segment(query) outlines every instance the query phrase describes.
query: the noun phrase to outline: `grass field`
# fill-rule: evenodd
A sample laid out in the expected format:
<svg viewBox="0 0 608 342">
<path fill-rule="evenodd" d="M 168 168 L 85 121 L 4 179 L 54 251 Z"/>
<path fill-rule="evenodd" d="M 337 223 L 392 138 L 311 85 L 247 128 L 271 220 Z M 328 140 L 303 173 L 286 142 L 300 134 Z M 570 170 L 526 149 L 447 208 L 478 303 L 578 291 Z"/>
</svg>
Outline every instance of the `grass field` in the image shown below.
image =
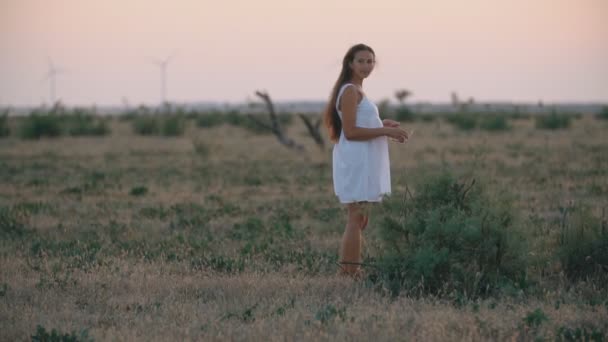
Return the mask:
<svg viewBox="0 0 608 342">
<path fill-rule="evenodd" d="M 416 133 L 408 144 L 390 144 L 392 182 L 394 197 L 415 188 L 425 175 L 446 167 L 459 175 L 483 179 L 493 191 L 508 190 L 515 200 L 528 241 L 531 288 L 487 297 L 457 300 L 451 297 L 402 293 L 396 297 L 370 279 L 358 281 L 337 276 L 337 253 L 346 217 L 332 190 L 330 149 L 319 151 L 301 121 L 294 119 L 287 133 L 307 148 L 305 153 L 291 151 L 276 142 L 276 138 L 226 124 L 202 129 L 189 121 L 184 135 L 172 137 L 134 135 L 129 121 L 112 119 L 109 136 L 64 137 L 23 140 L 13 135 L 0 139 L 0 341 L 24 340 L 53 333 L 82 340 L 414 340 L 425 341 L 470 340 L 608 340 L 608 287 L 597 279 L 568 279 L 556 255 L 565 208 L 586 205 L 592 217 L 605 220 L 608 203 L 608 122 L 584 114 L 565 129 L 540 130 L 532 118 L 510 119 L 511 129 L 502 131 L 460 130 L 442 120 L 403 123 Z M 364 260 L 373 260 L 382 254 L 383 244 L 376 231 L 381 222 L 373 213 L 365 233 Z"/>
</svg>

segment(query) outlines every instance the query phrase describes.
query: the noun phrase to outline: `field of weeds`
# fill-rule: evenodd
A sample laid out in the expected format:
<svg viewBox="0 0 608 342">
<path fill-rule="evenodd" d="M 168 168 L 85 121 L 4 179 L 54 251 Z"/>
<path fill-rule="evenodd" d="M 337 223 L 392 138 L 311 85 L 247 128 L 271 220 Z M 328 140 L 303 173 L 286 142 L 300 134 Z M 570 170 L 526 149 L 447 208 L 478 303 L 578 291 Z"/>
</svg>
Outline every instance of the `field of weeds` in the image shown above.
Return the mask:
<svg viewBox="0 0 608 342">
<path fill-rule="evenodd" d="M 27 118 L 1 117 L 0 169 L 0 341 L 57 338 L 81 340 L 409 340 L 429 341 L 466 340 L 606 340 L 608 336 L 608 224 L 608 120 L 584 114 L 548 125 L 531 116 L 502 118 L 495 123 L 459 126 L 459 118 L 428 117 L 401 124 L 416 132 L 407 144 L 390 144 L 393 196 L 374 209 L 364 236 L 365 278 L 357 280 L 337 276 L 337 253 L 347 215 L 332 192 L 330 147 L 319 149 L 298 117 L 282 121 L 287 133 L 306 149 L 298 152 L 279 144 L 275 136 L 243 124 L 233 115 L 233 123 L 214 116 L 187 115 L 176 121 L 139 121 L 137 116 L 106 118 L 87 131 L 88 119 L 78 121 L 63 133 L 57 123 L 26 122 Z M 433 175 L 446 172 L 463 185 L 482 188 L 488 198 L 509 197 L 509 219 L 496 224 L 503 242 L 516 235 L 522 244 L 501 244 L 502 251 L 488 250 L 495 255 L 517 255 L 517 269 L 512 276 L 482 268 L 473 272 L 462 264 L 484 265 L 482 251 L 484 235 L 474 249 L 462 251 L 444 242 L 447 233 L 417 236 L 417 244 L 389 238 L 404 229 L 403 206 L 433 189 Z M 447 257 L 443 260 L 411 254 L 430 246 Z M 460 237 L 466 229 L 456 224 L 450 233 Z M 418 208 L 410 215 L 425 215 Z M 53 134 L 43 134 L 50 124 Z"/>
</svg>

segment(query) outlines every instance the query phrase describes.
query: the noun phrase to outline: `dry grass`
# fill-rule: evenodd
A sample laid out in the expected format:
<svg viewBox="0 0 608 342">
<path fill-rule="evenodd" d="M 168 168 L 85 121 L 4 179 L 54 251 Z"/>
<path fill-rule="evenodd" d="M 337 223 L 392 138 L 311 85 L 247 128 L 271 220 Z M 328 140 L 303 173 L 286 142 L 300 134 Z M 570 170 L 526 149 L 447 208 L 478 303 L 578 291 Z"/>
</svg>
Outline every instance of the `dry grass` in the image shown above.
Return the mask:
<svg viewBox="0 0 608 342">
<path fill-rule="evenodd" d="M 598 325 L 607 314 L 606 307 L 588 308 L 575 304 L 564 304 L 556 308 L 552 302 L 535 300 L 527 302 L 512 299 L 479 301 L 460 307 L 434 299 L 414 299 L 404 296 L 393 300 L 367 288 L 363 284 L 330 275 L 303 276 L 296 273 L 246 274 L 235 276 L 220 276 L 204 272 L 193 273 L 185 264 L 157 262 L 152 264 L 115 259 L 109 261 L 109 265 L 84 272 L 79 271 L 69 274 L 67 284 L 40 288 L 40 274 L 29 270 L 27 265 L 16 261 L 2 259 L 2 270 L 12 291 L 2 310 L 3 340 L 23 339 L 25 334 L 34 331 L 37 324 L 47 327 L 58 327 L 65 331 L 78 330 L 88 326 L 90 334 L 101 340 L 194 340 L 198 339 L 275 340 L 294 339 L 347 340 L 368 340 L 372 338 L 383 340 L 407 339 L 430 341 L 455 340 L 494 340 L 531 339 L 536 336 L 553 337 L 559 327 Z M 538 328 L 528 326 L 523 319 L 536 309 L 542 309 L 549 321 Z M 339 314 L 321 316 L 328 307 L 335 307 Z"/>
<path fill-rule="evenodd" d="M 403 295 L 394 299 L 368 282 L 356 282 L 336 276 L 335 261 L 345 216 L 332 192 L 330 152 L 320 152 L 297 120 L 288 132 L 309 149 L 307 154 L 296 154 L 277 144 L 272 135 L 258 135 L 228 125 L 206 130 L 189 127 L 185 136 L 176 138 L 142 137 L 131 134 L 128 122 L 112 121 L 112 135 L 104 138 L 65 138 L 26 142 L 13 138 L 0 139 L 0 206 L 13 210 L 26 232 L 23 238 L 2 236 L 0 258 L 0 340 L 23 340 L 35 333 L 37 325 L 65 332 L 86 330 L 97 340 L 409 340 L 432 341 L 457 340 L 512 340 L 555 339 L 561 328 L 597 329 L 605 335 L 608 328 L 608 302 L 596 302 L 599 291 L 590 284 L 571 284 L 559 276 L 559 264 L 542 266 L 547 275 L 536 294 L 457 303 L 443 299 Z M 423 174 L 445 163 L 463 175 L 472 172 L 488 177 L 496 188 L 508 187 L 515 193 L 524 216 L 540 218 L 539 224 L 530 227 L 536 254 L 544 254 L 554 243 L 552 225 L 560 207 L 571 201 L 590 202 L 597 213 L 608 204 L 608 125 L 585 115 L 567 130 L 551 132 L 535 130 L 533 120 L 516 120 L 512 131 L 493 133 L 480 131 L 462 132 L 443 122 L 413 123 L 417 135 L 408 144 L 391 144 L 391 163 L 395 193 L 415 184 Z M 374 217 L 368 229 L 366 255 L 373 255 L 380 247 L 374 237 Z M 537 325 L 526 323 L 525 317 L 538 308 L 548 318 Z M 136 187 L 145 187 L 147 192 L 139 197 L 130 193 Z M 196 153 L 194 143 L 206 145 L 207 154 Z"/>
</svg>

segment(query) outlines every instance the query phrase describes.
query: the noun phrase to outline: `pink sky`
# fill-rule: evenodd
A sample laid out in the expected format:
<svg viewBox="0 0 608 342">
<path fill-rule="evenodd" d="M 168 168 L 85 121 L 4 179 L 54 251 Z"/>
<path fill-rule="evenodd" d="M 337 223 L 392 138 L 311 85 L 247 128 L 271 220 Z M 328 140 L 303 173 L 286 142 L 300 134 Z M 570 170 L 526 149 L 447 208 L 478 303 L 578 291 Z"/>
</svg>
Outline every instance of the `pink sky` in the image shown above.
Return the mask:
<svg viewBox="0 0 608 342">
<path fill-rule="evenodd" d="M 241 102 L 253 97 L 255 89 L 266 89 L 275 100 L 325 100 L 338 74 L 341 58 L 350 45 L 361 42 L 371 45 L 377 52 L 377 69 L 364 85 L 369 96 L 376 100 L 392 97 L 395 89 L 406 88 L 414 92 L 411 101 L 449 101 L 450 92 L 455 91 L 463 98 L 473 97 L 478 101 L 595 101 L 608 102 L 608 0 L 428 0 L 424 1 L 386 0 L 310 0 L 306 1 L 262 0 L 257 1 L 231 0 L 218 1 L 198 0 L 155 1 L 149 0 L 0 0 L 0 105 L 35 105 L 49 100 L 49 83 L 42 81 L 47 69 L 47 56 L 68 72 L 57 77 L 57 96 L 72 105 L 120 104 L 124 97 L 132 104 L 158 102 L 160 97 L 160 72 L 149 58 L 163 58 L 175 52 L 175 57 L 168 68 L 168 99 L 172 101 L 220 101 Z"/>
</svg>

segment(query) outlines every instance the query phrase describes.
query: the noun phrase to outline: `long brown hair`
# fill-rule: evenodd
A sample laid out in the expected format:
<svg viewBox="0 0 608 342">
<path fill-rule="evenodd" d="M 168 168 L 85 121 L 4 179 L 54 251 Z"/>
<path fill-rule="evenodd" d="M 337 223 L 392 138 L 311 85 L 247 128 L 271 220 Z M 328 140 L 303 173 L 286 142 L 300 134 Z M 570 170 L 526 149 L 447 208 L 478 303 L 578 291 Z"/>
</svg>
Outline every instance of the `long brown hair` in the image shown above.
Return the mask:
<svg viewBox="0 0 608 342">
<path fill-rule="evenodd" d="M 342 86 L 350 81 L 352 77 L 352 70 L 349 64 L 353 61 L 357 52 L 362 51 L 370 51 L 375 57 L 375 54 L 372 48 L 364 44 L 358 44 L 351 47 L 344 56 L 342 63 L 342 68 L 338 78 L 334 86 L 328 103 L 324 112 L 324 123 L 329 133 L 330 140 L 333 142 L 338 142 L 342 129 L 342 123 L 338 113 L 336 103 L 339 90 Z"/>
</svg>

